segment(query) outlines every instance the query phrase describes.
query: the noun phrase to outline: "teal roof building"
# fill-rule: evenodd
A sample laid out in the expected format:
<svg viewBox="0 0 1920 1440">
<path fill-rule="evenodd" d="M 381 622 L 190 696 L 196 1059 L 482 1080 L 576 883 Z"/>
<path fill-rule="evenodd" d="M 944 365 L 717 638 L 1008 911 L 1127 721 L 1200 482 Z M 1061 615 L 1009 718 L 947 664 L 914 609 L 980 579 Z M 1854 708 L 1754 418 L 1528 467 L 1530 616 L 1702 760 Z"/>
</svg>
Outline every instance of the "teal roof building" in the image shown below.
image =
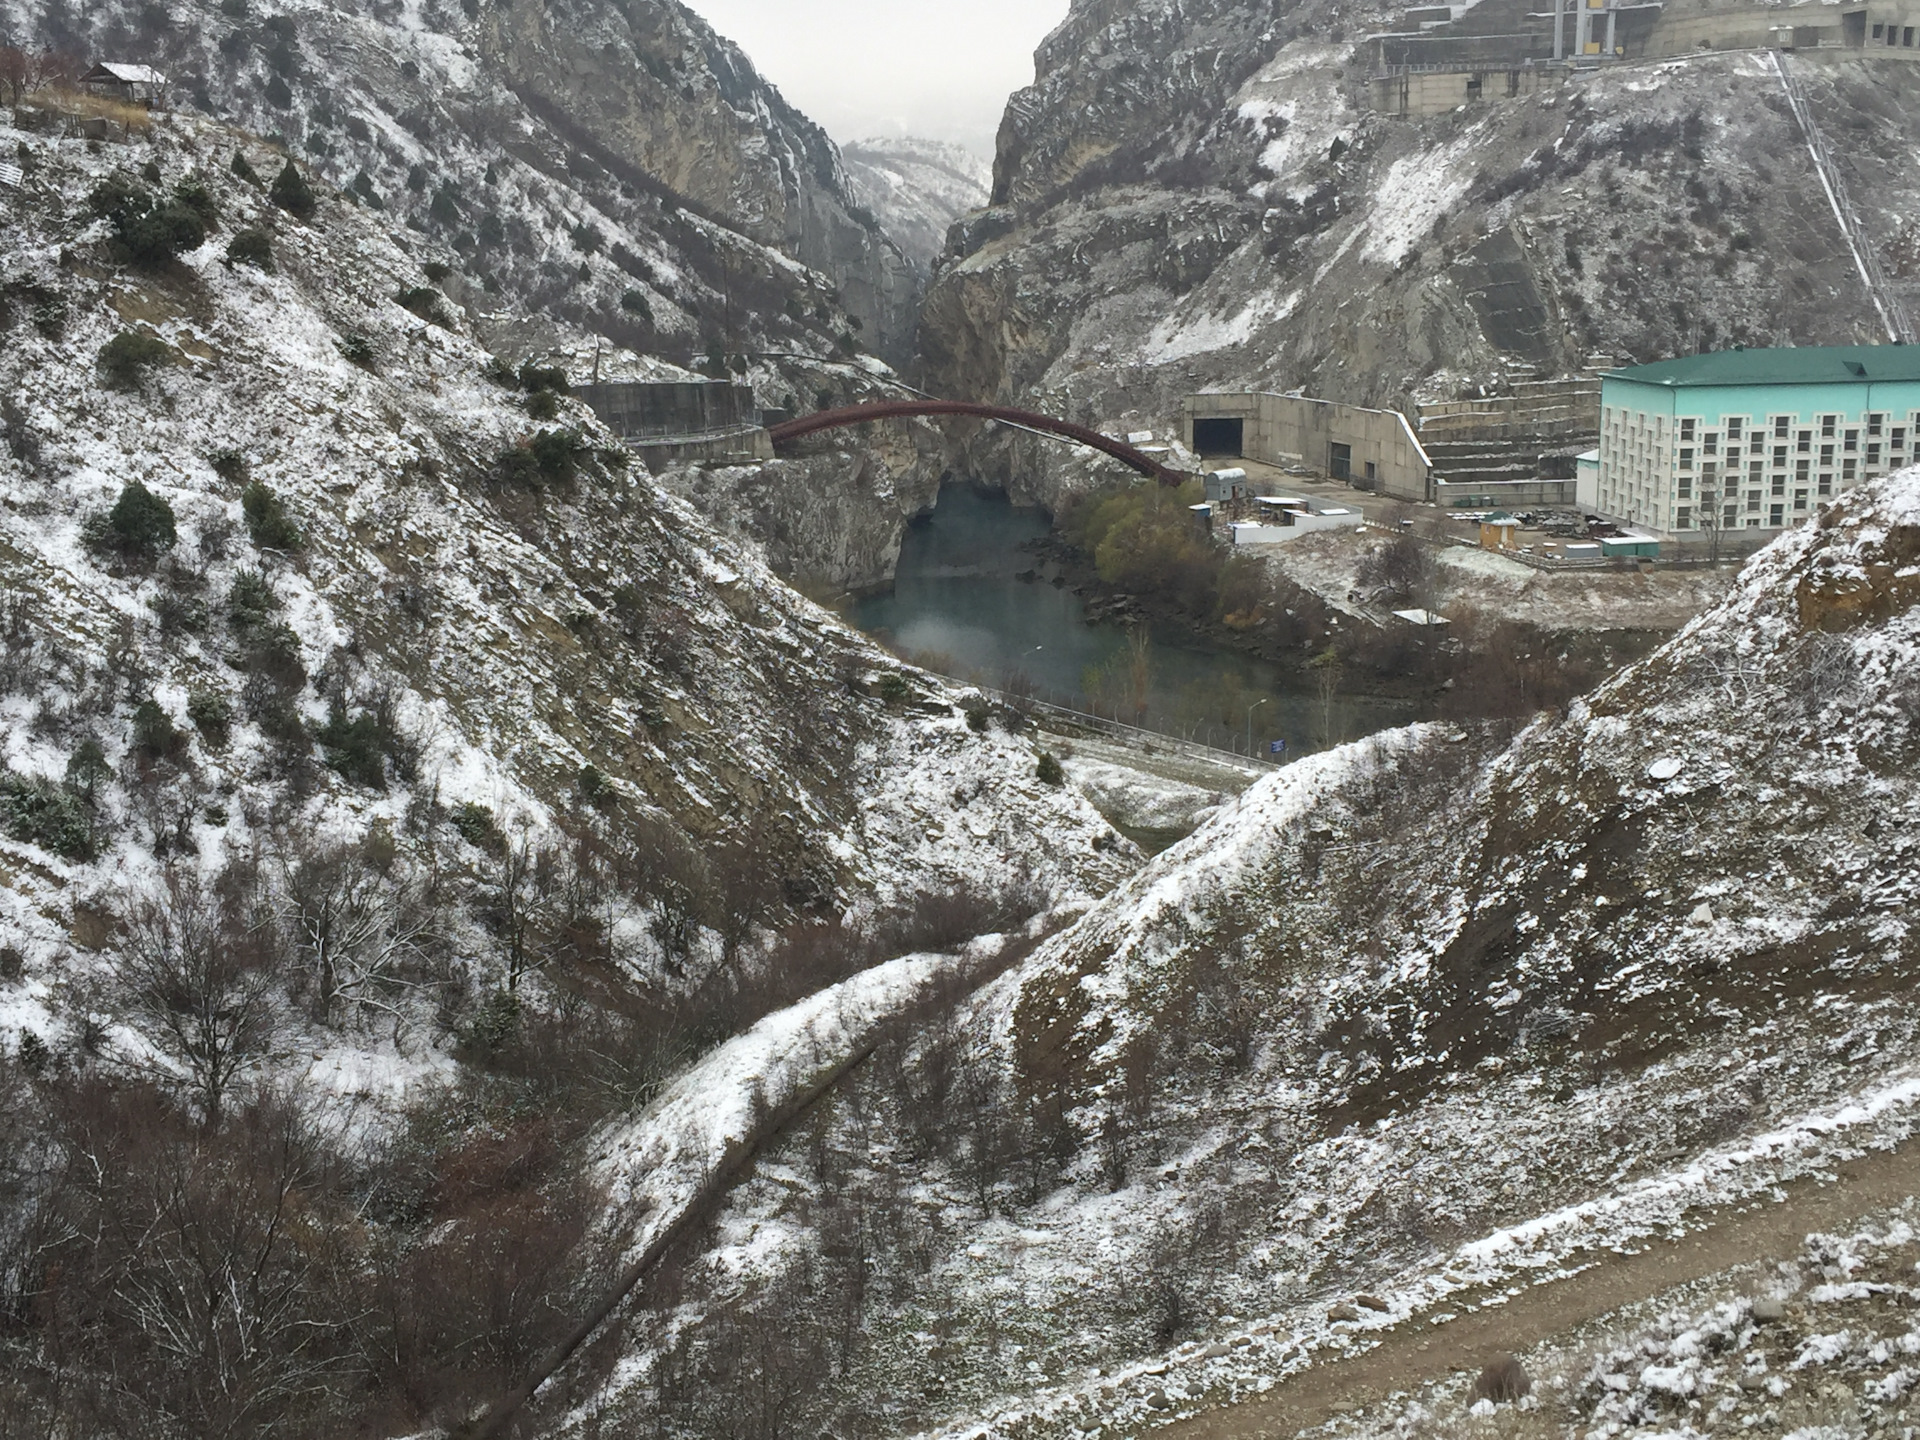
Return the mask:
<svg viewBox="0 0 1920 1440">
<path fill-rule="evenodd" d="M 1780 529 L 1800 523 L 1828 497 L 1920 460 L 1920 347 L 1887 345 L 1727 350 L 1612 371 L 1603 376 L 1598 465 L 1582 473 L 1581 503 L 1611 519 L 1673 537 L 1717 529 Z"/>
</svg>

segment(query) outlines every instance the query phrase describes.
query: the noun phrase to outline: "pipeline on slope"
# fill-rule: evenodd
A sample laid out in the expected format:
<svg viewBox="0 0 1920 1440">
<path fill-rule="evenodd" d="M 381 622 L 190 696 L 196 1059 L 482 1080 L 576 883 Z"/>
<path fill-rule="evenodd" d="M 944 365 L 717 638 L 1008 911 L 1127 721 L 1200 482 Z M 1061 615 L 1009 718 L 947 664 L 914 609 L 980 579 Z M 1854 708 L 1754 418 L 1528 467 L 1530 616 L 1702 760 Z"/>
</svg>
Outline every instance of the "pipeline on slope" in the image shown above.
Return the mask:
<svg viewBox="0 0 1920 1440">
<path fill-rule="evenodd" d="M 776 448 L 822 431 L 885 419 L 948 416 L 992 420 L 1028 428 L 1093 448 L 1123 462 L 1137 472 L 1173 487 L 1190 478 L 1166 467 L 1137 448 L 1074 423 L 1013 408 L 945 400 L 919 399 L 870 402 L 816 413 L 771 427 L 770 434 Z"/>
</svg>

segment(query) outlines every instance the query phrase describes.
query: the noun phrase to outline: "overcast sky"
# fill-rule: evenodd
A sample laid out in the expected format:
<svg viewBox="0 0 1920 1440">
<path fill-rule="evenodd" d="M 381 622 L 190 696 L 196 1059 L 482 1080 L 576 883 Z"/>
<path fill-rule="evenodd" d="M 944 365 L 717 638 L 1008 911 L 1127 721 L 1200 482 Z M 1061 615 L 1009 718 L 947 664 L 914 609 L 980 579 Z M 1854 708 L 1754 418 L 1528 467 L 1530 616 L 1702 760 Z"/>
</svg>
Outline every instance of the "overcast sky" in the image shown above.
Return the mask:
<svg viewBox="0 0 1920 1440">
<path fill-rule="evenodd" d="M 1033 81 L 1032 53 L 1041 39 L 1067 14 L 1067 0 L 751 0 L 685 0 L 688 5 L 742 47 L 784 96 L 843 144 L 869 137 L 912 134 L 963 143 L 990 160 L 1002 109 L 1009 94 Z"/>
</svg>

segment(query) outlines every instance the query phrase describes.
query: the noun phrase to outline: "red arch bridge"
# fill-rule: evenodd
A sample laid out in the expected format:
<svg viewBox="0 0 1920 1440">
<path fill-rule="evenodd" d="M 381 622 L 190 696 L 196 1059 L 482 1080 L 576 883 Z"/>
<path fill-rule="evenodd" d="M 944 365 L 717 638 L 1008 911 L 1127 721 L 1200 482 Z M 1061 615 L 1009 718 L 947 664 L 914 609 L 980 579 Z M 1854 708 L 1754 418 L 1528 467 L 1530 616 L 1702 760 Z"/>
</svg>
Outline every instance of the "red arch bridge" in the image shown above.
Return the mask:
<svg viewBox="0 0 1920 1440">
<path fill-rule="evenodd" d="M 970 403 L 927 399 L 871 402 L 816 413 L 771 427 L 769 432 L 776 449 L 815 433 L 879 420 L 939 416 L 951 416 L 1000 421 L 1065 439 L 1107 454 L 1140 473 L 1168 485 L 1178 485 L 1188 477 L 1167 468 L 1137 448 L 1071 422 L 1013 408 Z"/>
</svg>

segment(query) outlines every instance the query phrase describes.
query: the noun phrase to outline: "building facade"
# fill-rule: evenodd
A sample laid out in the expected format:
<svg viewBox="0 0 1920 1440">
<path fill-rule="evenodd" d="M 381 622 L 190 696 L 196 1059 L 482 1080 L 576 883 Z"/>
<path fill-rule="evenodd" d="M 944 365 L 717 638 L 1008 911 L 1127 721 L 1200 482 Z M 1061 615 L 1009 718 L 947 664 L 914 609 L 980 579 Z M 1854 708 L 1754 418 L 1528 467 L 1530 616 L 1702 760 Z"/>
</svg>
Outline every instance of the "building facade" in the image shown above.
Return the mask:
<svg viewBox="0 0 1920 1440">
<path fill-rule="evenodd" d="M 1303 396 L 1260 393 L 1201 393 L 1183 401 L 1185 439 L 1195 453 L 1204 457 L 1242 457 L 1281 467 L 1291 466 L 1351 482 L 1360 488 L 1409 501 L 1427 500 L 1432 463 L 1405 417 L 1398 412 L 1358 407 Z"/>
<path fill-rule="evenodd" d="M 1825 499 L 1916 461 L 1915 435 L 1920 432 L 1920 348 L 1889 345 L 1735 350 L 1699 355 L 1611 372 L 1603 378 L 1600 445 L 1590 504 L 1603 516 L 1669 536 L 1715 530 L 1781 529 L 1805 521 Z"/>
</svg>

